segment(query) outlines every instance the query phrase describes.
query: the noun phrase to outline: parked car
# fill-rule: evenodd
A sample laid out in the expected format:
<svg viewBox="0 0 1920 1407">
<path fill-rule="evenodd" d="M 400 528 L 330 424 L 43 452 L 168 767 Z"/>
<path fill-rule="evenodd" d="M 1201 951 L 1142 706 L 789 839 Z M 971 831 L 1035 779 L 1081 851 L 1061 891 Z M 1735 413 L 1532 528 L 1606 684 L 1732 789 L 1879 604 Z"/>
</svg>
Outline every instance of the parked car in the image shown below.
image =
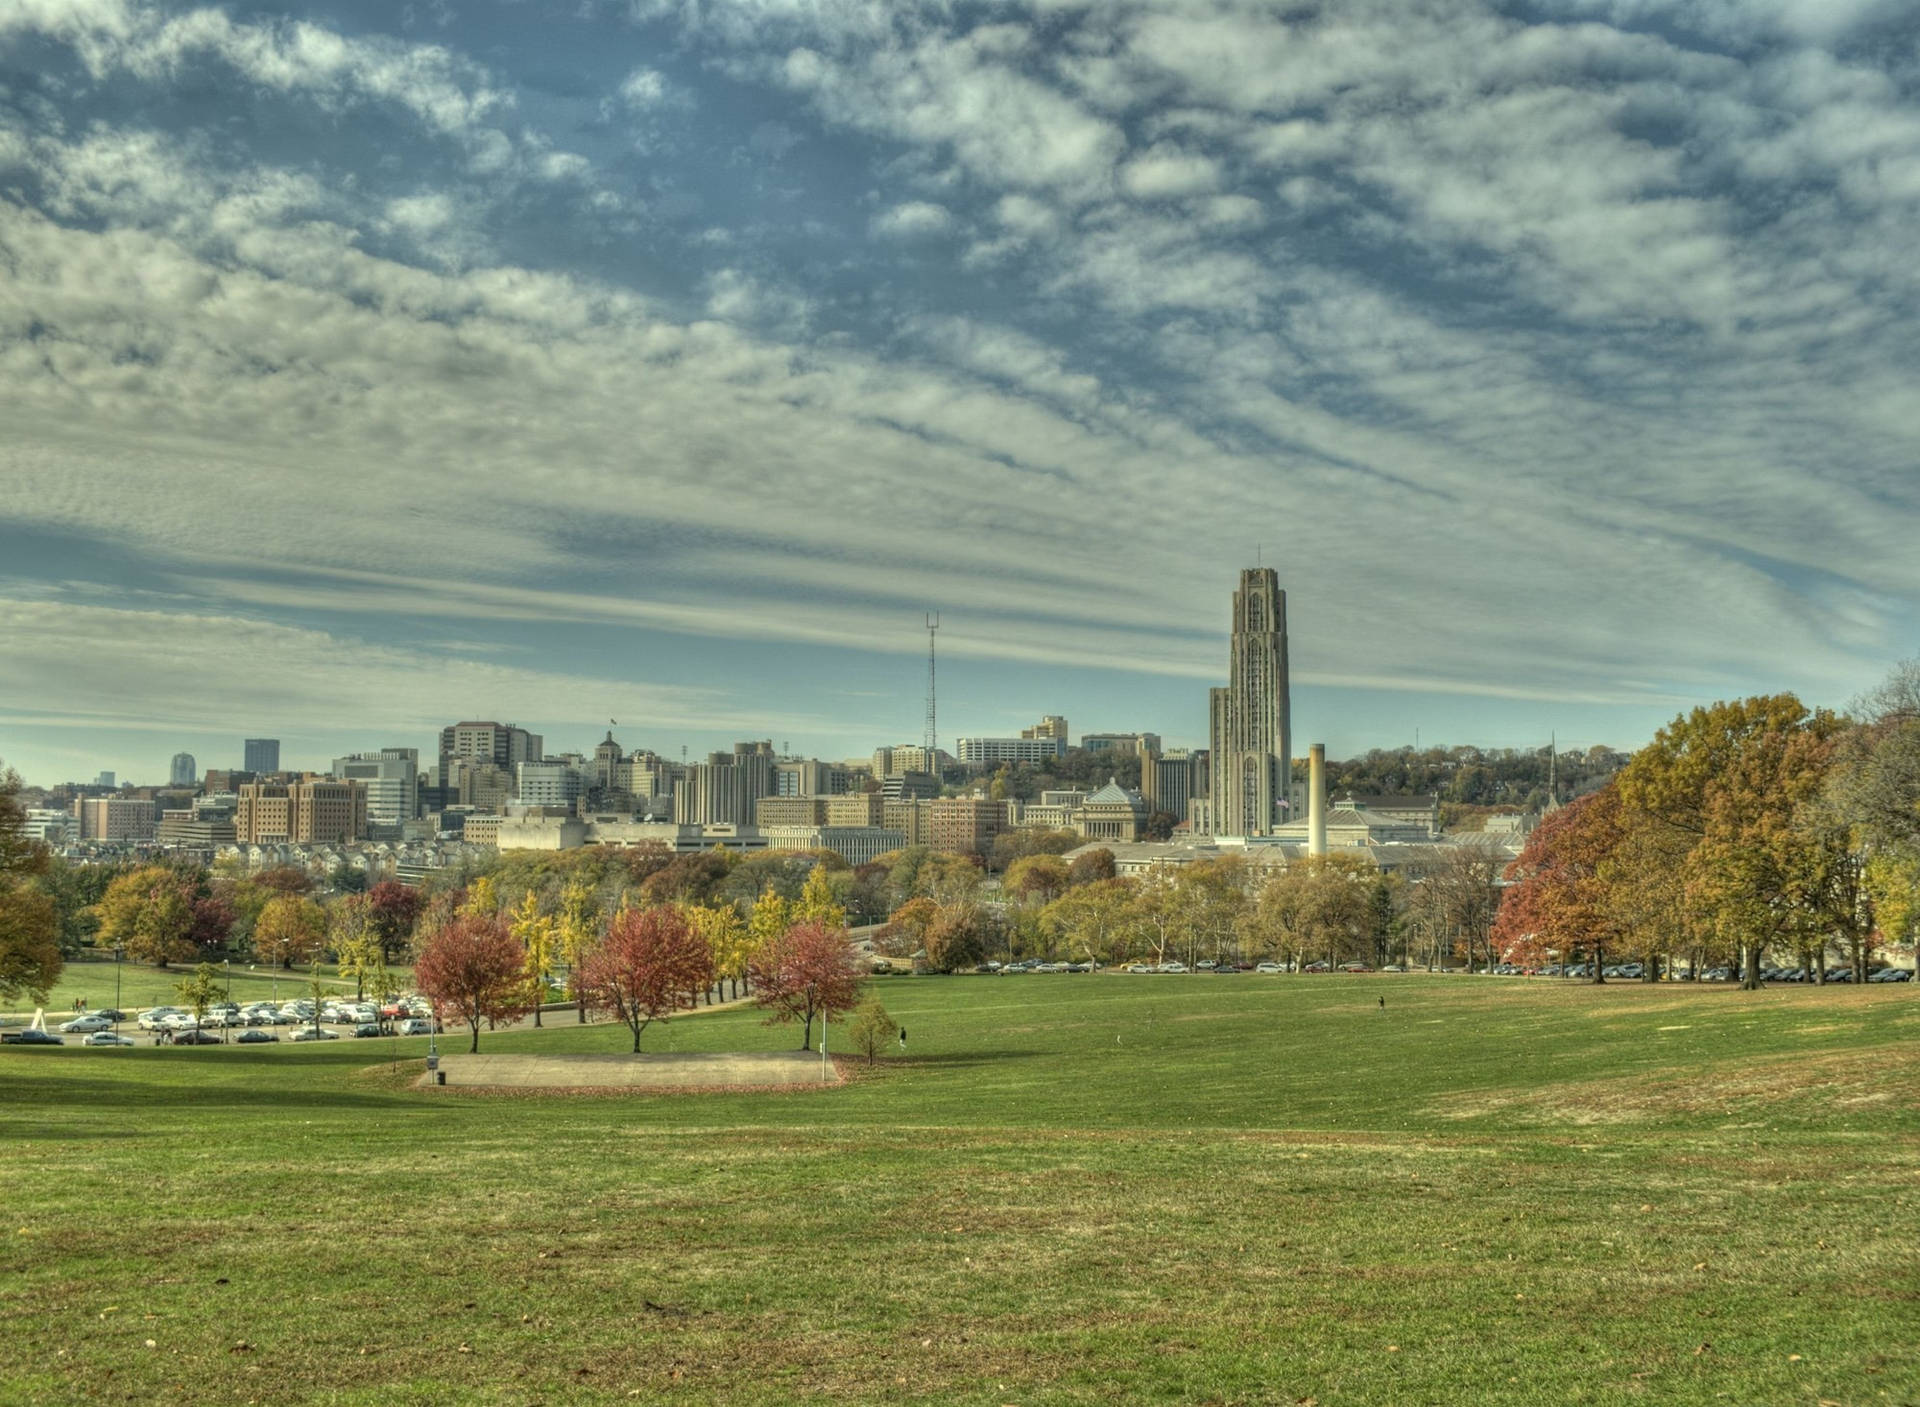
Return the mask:
<svg viewBox="0 0 1920 1407">
<path fill-rule="evenodd" d="M 1372 970 L 1367 964 L 1358 962 L 1350 962 L 1340 965 L 1339 971 L 1347 973 L 1366 973 Z"/>
<path fill-rule="evenodd" d="M 113 1023 L 102 1015 L 96 1013 L 74 1018 L 60 1025 L 59 1030 L 64 1033 L 83 1034 L 95 1033 L 109 1029 Z"/>
<path fill-rule="evenodd" d="M 352 1035 L 356 1038 L 376 1038 L 383 1034 L 380 1026 L 375 1022 L 364 1022 L 355 1026 Z"/>
<path fill-rule="evenodd" d="M 112 1023 L 116 1023 L 133 1019 L 127 1011 L 115 1008 L 103 1008 L 91 1014 L 100 1016 Z"/>
<path fill-rule="evenodd" d="M 0 1032 L 0 1043 L 22 1045 L 65 1045 L 64 1040 L 60 1036 L 39 1028 L 28 1028 L 17 1031 Z"/>
<path fill-rule="evenodd" d="M 138 1019 L 137 1025 L 143 1030 L 156 1031 L 162 1028 L 169 1016 L 181 1014 L 179 1007 L 161 1006 L 146 1010 Z"/>
<path fill-rule="evenodd" d="M 1869 976 L 1868 981 L 1878 983 L 1905 982 L 1911 980 L 1911 972 L 1907 969 L 1890 967 L 1877 971 Z"/>
<path fill-rule="evenodd" d="M 137 1042 L 131 1037 L 108 1030 L 100 1030 L 86 1036 L 82 1044 L 89 1047 L 133 1047 Z"/>
<path fill-rule="evenodd" d="M 1259 974 L 1279 974 L 1285 970 L 1278 962 L 1265 961 L 1258 964 L 1253 971 Z"/>
<path fill-rule="evenodd" d="M 294 1042 L 325 1040 L 336 1040 L 340 1038 L 337 1033 L 323 1029 L 310 1026 L 306 1026 L 292 1034 L 289 1039 Z"/>
<path fill-rule="evenodd" d="M 177 1045 L 223 1045 L 221 1038 L 210 1031 L 198 1029 L 186 1029 L 173 1036 L 173 1043 Z"/>
<path fill-rule="evenodd" d="M 414 1036 L 436 1034 L 445 1029 L 429 1018 L 413 1017 L 400 1022 L 397 1033 L 404 1036 Z"/>
<path fill-rule="evenodd" d="M 279 1041 L 279 1036 L 274 1032 L 257 1028 L 251 1028 L 241 1033 L 237 1038 L 237 1043 L 243 1044 L 266 1043 L 275 1043 Z"/>
<path fill-rule="evenodd" d="M 1306 964 L 1301 970 L 1304 972 L 1317 973 L 1325 973 L 1331 971 L 1331 965 L 1324 961 L 1317 961 Z"/>
</svg>

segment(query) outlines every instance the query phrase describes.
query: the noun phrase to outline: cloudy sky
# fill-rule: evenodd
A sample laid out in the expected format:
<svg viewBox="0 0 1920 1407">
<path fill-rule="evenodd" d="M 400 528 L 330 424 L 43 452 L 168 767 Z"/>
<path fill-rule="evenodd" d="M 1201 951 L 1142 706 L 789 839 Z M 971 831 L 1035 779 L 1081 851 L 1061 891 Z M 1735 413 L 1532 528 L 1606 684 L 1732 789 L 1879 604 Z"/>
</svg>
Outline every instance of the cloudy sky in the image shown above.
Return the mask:
<svg viewBox="0 0 1920 1407">
<path fill-rule="evenodd" d="M 1224 676 L 1228 597 L 1242 565 L 1276 565 L 1290 597 L 1295 736 L 1344 752 L 1411 741 L 1635 744 L 1692 703 L 1781 687 L 1836 705 L 1920 650 L 1920 26 L 1906 0 L 1598 0 L 915 4 L 905 0 L 343 0 L 288 11 L 102 0 L 0 0 L 0 756 L 38 783 L 114 770 L 153 779 L 176 748 L 235 766 L 243 735 L 279 735 L 288 765 L 321 764 L 344 748 L 418 744 L 455 717 L 511 719 L 583 748 L 615 717 L 621 741 L 677 754 L 752 737 L 836 757 L 922 732 L 926 609 L 941 611 L 941 734 L 1004 733 L 1058 711 L 1080 731 L 1141 728 L 1204 744 L 1206 685 Z"/>
</svg>

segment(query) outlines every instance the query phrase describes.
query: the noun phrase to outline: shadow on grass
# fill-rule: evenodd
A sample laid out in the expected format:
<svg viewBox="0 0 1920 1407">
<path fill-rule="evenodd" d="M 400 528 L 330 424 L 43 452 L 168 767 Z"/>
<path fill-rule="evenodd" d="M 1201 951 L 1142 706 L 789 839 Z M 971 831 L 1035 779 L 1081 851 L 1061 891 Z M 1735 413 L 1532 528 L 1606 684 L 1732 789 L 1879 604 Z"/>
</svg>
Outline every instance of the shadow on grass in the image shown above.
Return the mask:
<svg viewBox="0 0 1920 1407">
<path fill-rule="evenodd" d="M 990 1051 L 966 1052 L 926 1055 L 915 1054 L 882 1056 L 883 1063 L 904 1068 L 931 1069 L 946 1067 L 956 1068 L 997 1064 L 1056 1056 L 1058 1052 L 1027 1050 L 994 1049 Z"/>
<path fill-rule="evenodd" d="M 371 1111 L 432 1109 L 430 1105 L 399 1091 L 306 1086 L 294 1089 L 264 1069 L 260 1085 L 223 1081 L 213 1084 L 135 1082 L 80 1075 L 46 1075 L 10 1089 L 7 1102 L 15 1109 L 69 1108 L 86 1113 L 107 1109 L 174 1107 L 200 1110 L 224 1107 L 271 1108 L 312 1108 Z M 100 1131 L 83 1122 L 68 1130 L 50 1132 L 45 1136 L 81 1139 L 101 1137 Z"/>
</svg>

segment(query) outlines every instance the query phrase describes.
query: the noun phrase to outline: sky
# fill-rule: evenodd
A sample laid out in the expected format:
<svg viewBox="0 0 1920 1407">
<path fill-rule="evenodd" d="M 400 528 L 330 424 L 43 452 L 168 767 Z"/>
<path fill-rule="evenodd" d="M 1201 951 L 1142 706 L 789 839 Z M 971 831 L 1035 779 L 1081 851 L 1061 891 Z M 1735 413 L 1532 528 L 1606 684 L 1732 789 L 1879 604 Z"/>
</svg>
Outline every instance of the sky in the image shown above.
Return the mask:
<svg viewBox="0 0 1920 1407">
<path fill-rule="evenodd" d="M 939 736 L 1007 734 L 1055 712 L 1081 731 L 1145 730 L 1204 746 L 1207 687 L 1226 678 L 1230 596 L 1242 566 L 1273 565 L 1289 595 L 1294 738 L 1343 754 L 1410 743 L 1634 745 L 1696 703 L 1785 689 L 1839 707 L 1920 647 L 1920 20 L 1905 0 L 1426 0 L 918 3 L 914 0 L 343 0 L 291 10 L 113 0 L 0 0 L 0 758 L 40 785 L 113 771 L 161 781 L 173 751 L 235 767 L 244 736 L 281 737 L 285 766 L 433 738 L 456 718 L 519 722 L 560 751 L 615 737 L 671 755 L 762 737 L 796 753 L 849 757 L 923 734 L 928 610 L 940 612 Z"/>
</svg>

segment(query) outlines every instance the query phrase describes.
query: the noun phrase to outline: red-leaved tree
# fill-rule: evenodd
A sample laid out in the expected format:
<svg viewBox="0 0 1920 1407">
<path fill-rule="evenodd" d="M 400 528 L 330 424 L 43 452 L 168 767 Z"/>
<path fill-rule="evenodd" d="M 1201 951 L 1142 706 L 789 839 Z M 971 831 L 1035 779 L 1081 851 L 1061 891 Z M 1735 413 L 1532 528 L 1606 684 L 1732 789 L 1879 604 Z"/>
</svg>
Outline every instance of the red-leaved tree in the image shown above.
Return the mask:
<svg viewBox="0 0 1920 1407">
<path fill-rule="evenodd" d="M 611 1012 L 627 1023 L 633 1034 L 633 1052 L 639 1053 L 642 1033 L 649 1022 L 695 1006 L 699 994 L 715 980 L 713 951 L 677 905 L 645 909 L 623 909 L 611 919 L 605 939 L 589 954 L 582 967 L 577 987 L 588 1007 Z"/>
<path fill-rule="evenodd" d="M 1538 963 L 1550 949 L 1564 962 L 1576 955 L 1588 956 L 1599 981 L 1607 952 L 1618 940 L 1618 922 L 1608 895 L 1607 867 L 1622 842 L 1623 826 L 1618 787 L 1612 786 L 1580 798 L 1543 819 L 1530 836 L 1520 856 L 1506 870 L 1511 884 L 1504 892 L 1491 938 L 1505 962 Z"/>
<path fill-rule="evenodd" d="M 523 973 L 525 950 L 513 939 L 504 920 L 494 916 L 461 915 L 439 929 L 423 949 L 414 967 L 415 984 L 432 1001 L 437 1014 L 454 1012 L 472 1029 L 471 1051 L 477 1052 L 481 1022 L 513 1021 L 531 1009 L 532 995 Z"/>
<path fill-rule="evenodd" d="M 809 921 L 795 924 L 764 944 L 749 958 L 748 970 L 757 1003 L 771 1011 L 767 1024 L 803 1021 L 802 1049 L 810 1048 L 812 1023 L 817 1016 L 824 1023 L 854 1008 L 865 976 L 848 941 L 846 929 Z"/>
<path fill-rule="evenodd" d="M 413 937 L 415 927 L 425 902 L 424 896 L 417 890 L 390 879 L 375 884 L 367 894 L 369 927 L 381 944 L 384 954 L 390 958 L 405 951 Z"/>
</svg>

